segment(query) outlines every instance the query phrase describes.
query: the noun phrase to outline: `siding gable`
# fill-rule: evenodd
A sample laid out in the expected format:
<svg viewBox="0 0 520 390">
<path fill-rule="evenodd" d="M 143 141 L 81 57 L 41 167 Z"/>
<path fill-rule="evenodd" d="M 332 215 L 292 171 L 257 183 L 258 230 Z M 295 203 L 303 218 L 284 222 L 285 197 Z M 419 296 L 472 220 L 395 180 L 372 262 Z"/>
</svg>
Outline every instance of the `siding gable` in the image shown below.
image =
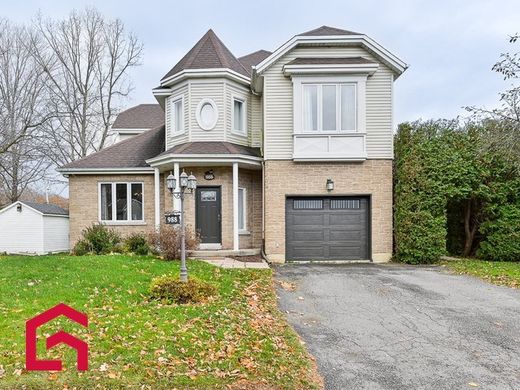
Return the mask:
<svg viewBox="0 0 520 390">
<path fill-rule="evenodd" d="M 392 105 L 393 71 L 361 47 L 321 46 L 313 47 L 298 47 L 287 53 L 264 72 L 264 91 L 263 98 L 265 113 L 264 135 L 265 139 L 264 159 L 291 159 L 293 151 L 293 88 L 291 79 L 283 75 L 282 66 L 298 57 L 363 57 L 379 63 L 379 67 L 375 74 L 368 77 L 366 87 L 366 128 L 367 134 L 366 143 L 367 155 L 369 159 L 393 159 L 393 130 Z"/>
</svg>

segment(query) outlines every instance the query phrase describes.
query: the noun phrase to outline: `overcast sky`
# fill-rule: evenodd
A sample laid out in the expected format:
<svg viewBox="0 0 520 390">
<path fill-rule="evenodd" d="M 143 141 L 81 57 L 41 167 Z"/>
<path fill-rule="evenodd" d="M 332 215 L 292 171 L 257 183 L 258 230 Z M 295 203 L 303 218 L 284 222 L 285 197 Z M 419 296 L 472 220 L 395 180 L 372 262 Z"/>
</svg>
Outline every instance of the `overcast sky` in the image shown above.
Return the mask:
<svg viewBox="0 0 520 390">
<path fill-rule="evenodd" d="M 456 1 L 398 1 L 325 1 L 203 1 L 199 0 L 167 1 L 139 0 L 115 1 L 109 0 L 85 2 L 68 0 L 56 1 L 12 1 L 2 0 L 0 15 L 19 22 L 29 22 L 39 9 L 46 16 L 63 17 L 72 9 L 95 5 L 105 16 L 121 18 L 128 29 L 134 32 L 144 44 L 143 65 L 132 72 L 135 87 L 128 105 L 155 101 L 150 90 L 158 84 L 160 79 L 195 43 L 211 27 L 237 57 L 259 49 L 274 50 L 295 34 L 323 25 L 327 25 L 365 33 L 403 59 L 411 67 L 395 82 L 395 123 L 409 120 L 456 116 L 464 113 L 463 106 L 474 105 L 491 107 L 497 104 L 498 93 L 509 85 L 490 69 L 501 53 L 511 48 L 507 37 L 520 31 L 520 1 Z"/>
</svg>

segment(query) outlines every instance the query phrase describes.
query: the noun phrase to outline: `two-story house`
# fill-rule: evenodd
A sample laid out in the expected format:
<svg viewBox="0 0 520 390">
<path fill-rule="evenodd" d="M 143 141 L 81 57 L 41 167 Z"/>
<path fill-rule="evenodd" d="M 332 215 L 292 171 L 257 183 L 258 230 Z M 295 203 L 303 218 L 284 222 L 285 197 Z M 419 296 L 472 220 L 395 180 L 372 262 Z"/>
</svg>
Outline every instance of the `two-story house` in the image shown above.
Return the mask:
<svg viewBox="0 0 520 390">
<path fill-rule="evenodd" d="M 269 260 L 277 262 L 288 260 L 358 260 L 389 261 L 392 251 L 393 83 L 407 67 L 403 61 L 364 34 L 324 26 L 295 36 L 271 53 L 262 49 L 237 59 L 210 29 L 164 77 L 153 91 L 158 105 L 139 105 L 119 114 L 113 126 L 121 141 L 110 147 L 60 168 L 69 179 L 71 243 L 76 242 L 85 227 L 97 222 L 109 225 L 123 233 L 161 229 L 166 211 L 179 210 L 178 201 L 166 190 L 165 179 L 171 172 L 178 178 L 182 171 L 197 176 L 198 186 L 193 196 L 186 196 L 185 221 L 200 233 L 202 250 L 220 250 L 234 253 L 263 251 Z"/>
</svg>

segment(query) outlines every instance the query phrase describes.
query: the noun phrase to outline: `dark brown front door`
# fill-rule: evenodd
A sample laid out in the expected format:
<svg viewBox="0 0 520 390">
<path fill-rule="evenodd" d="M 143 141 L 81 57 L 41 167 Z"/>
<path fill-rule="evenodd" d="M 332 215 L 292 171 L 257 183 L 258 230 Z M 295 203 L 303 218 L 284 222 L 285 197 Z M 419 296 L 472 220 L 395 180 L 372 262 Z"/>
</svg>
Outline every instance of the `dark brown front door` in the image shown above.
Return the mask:
<svg viewBox="0 0 520 390">
<path fill-rule="evenodd" d="M 221 243 L 221 191 L 220 187 L 198 187 L 196 191 L 196 228 L 200 236 L 202 243 Z"/>
</svg>

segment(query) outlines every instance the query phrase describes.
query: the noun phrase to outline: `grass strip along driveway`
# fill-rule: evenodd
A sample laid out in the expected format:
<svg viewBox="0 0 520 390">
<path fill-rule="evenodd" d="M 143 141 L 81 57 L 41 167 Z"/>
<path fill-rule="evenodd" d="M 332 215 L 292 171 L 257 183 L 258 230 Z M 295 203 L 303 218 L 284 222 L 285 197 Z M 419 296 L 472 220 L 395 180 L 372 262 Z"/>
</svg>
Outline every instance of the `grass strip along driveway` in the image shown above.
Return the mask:
<svg viewBox="0 0 520 390">
<path fill-rule="evenodd" d="M 306 389 L 319 387 L 319 378 L 312 360 L 277 308 L 270 270 L 225 270 L 197 261 L 189 261 L 190 274 L 213 283 L 220 294 L 201 305 L 165 305 L 148 299 L 149 286 L 153 277 L 165 274 L 178 274 L 178 262 L 167 262 L 150 257 L 116 255 L 78 257 L 58 255 L 41 257 L 0 256 L 0 388 L 19 389 L 108 389 L 217 388 L 246 389 L 299 388 Z M 89 319 L 88 330 L 61 317 L 41 327 L 38 332 L 38 359 L 63 358 L 64 370 L 60 372 L 28 372 L 24 370 L 25 348 L 25 321 L 61 302 L 87 314 Z M 62 345 L 46 351 L 42 340 L 60 328 L 89 343 L 89 371 L 77 372 L 75 365 L 76 352 Z"/>
<path fill-rule="evenodd" d="M 454 272 L 461 274 L 466 274 L 478 277 L 494 284 L 516 288 L 520 288 L 520 262 L 497 262 L 469 259 L 463 259 L 455 261 L 446 261 L 441 264 Z"/>
</svg>

